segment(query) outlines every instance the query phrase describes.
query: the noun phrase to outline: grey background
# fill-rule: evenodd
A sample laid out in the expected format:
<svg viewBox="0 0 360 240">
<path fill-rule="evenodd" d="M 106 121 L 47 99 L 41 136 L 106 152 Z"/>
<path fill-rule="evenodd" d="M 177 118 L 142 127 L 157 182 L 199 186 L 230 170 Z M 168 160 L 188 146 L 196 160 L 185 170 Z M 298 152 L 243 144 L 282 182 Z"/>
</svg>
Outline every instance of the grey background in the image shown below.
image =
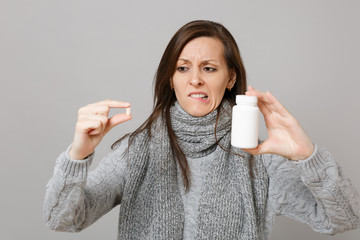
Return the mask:
<svg viewBox="0 0 360 240">
<path fill-rule="evenodd" d="M 123 134 L 134 130 L 147 118 L 152 108 L 152 80 L 158 63 L 167 43 L 178 28 L 190 20 L 207 19 L 221 22 L 232 32 L 238 43 L 247 70 L 249 83 L 260 90 L 270 90 L 296 117 L 315 142 L 329 148 L 357 189 L 360 190 L 359 127 L 360 110 L 358 106 L 359 101 L 360 11 L 359 1 L 344 0 L 260 1 L 140 1 L 47 0 L 42 1 L 0 0 L 0 35 L 1 123 L 0 214 L 0 239 L 116 239 L 118 207 L 81 233 L 59 233 L 48 230 L 43 223 L 42 210 L 45 186 L 51 175 L 56 158 L 71 143 L 78 110 L 81 106 L 107 98 L 130 101 L 132 105 L 133 120 L 114 128 L 98 147 L 93 169 L 109 149 L 110 145 Z M 334 239 L 351 240 L 359 239 L 360 229 L 332 237 L 314 233 L 308 226 L 280 216 L 275 223 L 272 239 Z M 267 136 L 262 126 L 262 138 Z"/>
</svg>

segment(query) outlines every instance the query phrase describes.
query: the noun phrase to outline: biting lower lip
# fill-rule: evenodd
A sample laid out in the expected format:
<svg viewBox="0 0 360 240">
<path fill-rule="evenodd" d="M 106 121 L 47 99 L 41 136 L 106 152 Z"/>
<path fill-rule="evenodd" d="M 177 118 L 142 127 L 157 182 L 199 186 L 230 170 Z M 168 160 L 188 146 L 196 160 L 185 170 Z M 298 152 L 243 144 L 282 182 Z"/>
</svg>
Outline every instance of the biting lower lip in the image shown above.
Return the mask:
<svg viewBox="0 0 360 240">
<path fill-rule="evenodd" d="M 194 94 L 196 93 L 192 94 L 189 95 L 190 98 L 199 100 L 203 102 L 207 102 L 208 101 L 208 97 L 206 94 L 198 93 Z"/>
</svg>

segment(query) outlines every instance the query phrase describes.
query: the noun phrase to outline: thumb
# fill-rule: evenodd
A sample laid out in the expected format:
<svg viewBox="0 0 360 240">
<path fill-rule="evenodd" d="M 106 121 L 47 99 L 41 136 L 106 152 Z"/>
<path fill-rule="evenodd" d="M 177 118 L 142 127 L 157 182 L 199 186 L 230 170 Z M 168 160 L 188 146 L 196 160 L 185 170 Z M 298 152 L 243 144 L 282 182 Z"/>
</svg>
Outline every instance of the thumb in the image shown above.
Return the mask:
<svg viewBox="0 0 360 240">
<path fill-rule="evenodd" d="M 259 144 L 256 148 L 248 149 L 241 149 L 251 154 L 252 155 L 258 155 L 264 153 L 264 143 Z"/>
<path fill-rule="evenodd" d="M 133 116 L 126 114 L 117 114 L 113 116 L 108 120 L 106 128 L 106 132 L 110 131 L 111 129 L 119 124 L 127 121 L 133 118 L 131 117 Z"/>
</svg>

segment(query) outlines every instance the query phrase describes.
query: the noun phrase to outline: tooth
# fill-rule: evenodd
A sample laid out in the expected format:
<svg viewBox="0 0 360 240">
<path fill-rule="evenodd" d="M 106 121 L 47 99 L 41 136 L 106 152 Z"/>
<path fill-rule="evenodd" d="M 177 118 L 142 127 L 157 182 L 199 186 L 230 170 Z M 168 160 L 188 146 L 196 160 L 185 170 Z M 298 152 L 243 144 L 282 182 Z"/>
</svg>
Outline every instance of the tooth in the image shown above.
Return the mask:
<svg viewBox="0 0 360 240">
<path fill-rule="evenodd" d="M 207 96 L 203 94 L 202 94 L 193 94 L 190 96 L 197 98 L 203 98 Z"/>
</svg>

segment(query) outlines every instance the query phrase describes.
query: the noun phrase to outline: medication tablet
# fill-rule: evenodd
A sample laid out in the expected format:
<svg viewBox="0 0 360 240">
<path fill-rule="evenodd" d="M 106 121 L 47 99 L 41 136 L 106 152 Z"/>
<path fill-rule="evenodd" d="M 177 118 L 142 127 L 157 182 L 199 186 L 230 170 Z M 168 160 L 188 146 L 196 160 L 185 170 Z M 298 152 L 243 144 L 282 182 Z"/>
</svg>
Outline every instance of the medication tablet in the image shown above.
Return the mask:
<svg viewBox="0 0 360 240">
<path fill-rule="evenodd" d="M 131 113 L 131 108 L 129 107 L 127 108 L 126 109 L 126 115 L 130 115 Z"/>
</svg>

